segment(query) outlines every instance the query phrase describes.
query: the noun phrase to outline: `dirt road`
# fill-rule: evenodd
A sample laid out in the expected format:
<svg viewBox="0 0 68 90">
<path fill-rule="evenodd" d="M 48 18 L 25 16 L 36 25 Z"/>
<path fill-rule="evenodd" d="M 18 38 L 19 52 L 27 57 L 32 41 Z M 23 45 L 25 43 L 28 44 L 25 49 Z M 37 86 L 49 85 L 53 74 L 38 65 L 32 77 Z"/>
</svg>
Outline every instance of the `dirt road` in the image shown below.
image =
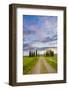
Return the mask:
<svg viewBox="0 0 68 90">
<path fill-rule="evenodd" d="M 38 61 L 32 70 L 32 74 L 37 74 L 50 73 L 56 73 L 56 70 L 53 68 L 52 67 L 47 61 L 48 60 L 44 60 L 46 59 L 42 56 L 40 56 Z"/>
</svg>

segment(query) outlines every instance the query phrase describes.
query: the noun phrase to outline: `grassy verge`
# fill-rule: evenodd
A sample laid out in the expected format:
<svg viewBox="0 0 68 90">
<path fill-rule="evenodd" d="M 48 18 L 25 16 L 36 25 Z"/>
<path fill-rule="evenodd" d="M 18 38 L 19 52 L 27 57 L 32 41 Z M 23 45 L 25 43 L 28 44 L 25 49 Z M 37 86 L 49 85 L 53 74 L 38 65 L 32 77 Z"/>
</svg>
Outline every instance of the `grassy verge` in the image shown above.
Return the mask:
<svg viewBox="0 0 68 90">
<path fill-rule="evenodd" d="M 57 70 L 57 56 L 50 56 L 52 57 L 48 56 L 50 57 L 46 56 L 45 57 L 45 58 L 50 65 L 55 69 Z"/>
<path fill-rule="evenodd" d="M 38 57 L 33 56 L 35 57 L 24 56 L 23 59 L 23 74 L 30 74 L 32 69 L 37 62 L 38 61 Z"/>
</svg>

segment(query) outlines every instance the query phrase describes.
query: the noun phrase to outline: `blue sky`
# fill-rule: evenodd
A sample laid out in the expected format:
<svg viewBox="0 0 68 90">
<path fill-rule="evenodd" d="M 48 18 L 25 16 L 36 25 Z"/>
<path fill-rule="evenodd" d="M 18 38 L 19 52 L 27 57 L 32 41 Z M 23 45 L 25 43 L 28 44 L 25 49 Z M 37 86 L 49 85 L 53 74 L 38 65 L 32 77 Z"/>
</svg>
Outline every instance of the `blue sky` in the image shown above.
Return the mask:
<svg viewBox="0 0 68 90">
<path fill-rule="evenodd" d="M 43 16 L 29 15 L 24 15 L 23 18 L 23 29 L 24 37 L 23 35 L 24 40 L 24 44 L 23 45 L 24 51 L 27 51 L 30 47 L 34 49 L 34 48 L 38 49 L 39 48 L 54 47 L 58 46 L 57 45 L 57 16 Z"/>
</svg>

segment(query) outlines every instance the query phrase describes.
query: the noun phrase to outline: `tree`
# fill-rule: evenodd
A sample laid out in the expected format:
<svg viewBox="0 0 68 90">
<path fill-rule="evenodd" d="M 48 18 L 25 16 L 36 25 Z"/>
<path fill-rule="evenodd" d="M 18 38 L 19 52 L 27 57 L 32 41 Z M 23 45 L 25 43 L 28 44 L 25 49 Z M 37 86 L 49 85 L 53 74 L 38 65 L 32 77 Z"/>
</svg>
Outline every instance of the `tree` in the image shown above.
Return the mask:
<svg viewBox="0 0 68 90">
<path fill-rule="evenodd" d="M 29 51 L 29 55 L 31 58 L 31 51 Z"/>
<path fill-rule="evenodd" d="M 46 52 L 46 56 L 48 56 L 49 55 L 47 50 Z"/>
<path fill-rule="evenodd" d="M 51 52 L 51 56 L 54 56 L 54 52 L 52 50 Z"/>
<path fill-rule="evenodd" d="M 54 52 L 51 50 L 47 50 L 46 52 L 46 56 L 54 56 Z"/>
<path fill-rule="evenodd" d="M 36 57 L 37 55 L 37 49 L 36 51 Z"/>
</svg>

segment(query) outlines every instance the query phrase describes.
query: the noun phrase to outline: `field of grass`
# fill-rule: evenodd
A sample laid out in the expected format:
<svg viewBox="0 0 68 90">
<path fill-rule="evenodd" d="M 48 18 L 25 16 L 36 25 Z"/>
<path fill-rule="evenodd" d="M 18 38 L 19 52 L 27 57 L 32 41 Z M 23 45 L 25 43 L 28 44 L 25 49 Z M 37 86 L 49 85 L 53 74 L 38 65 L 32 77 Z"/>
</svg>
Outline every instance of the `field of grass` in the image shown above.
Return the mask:
<svg viewBox="0 0 68 90">
<path fill-rule="evenodd" d="M 38 57 L 35 56 L 31 57 L 27 56 L 23 56 L 23 74 L 30 74 L 32 69 L 38 60 Z"/>
<path fill-rule="evenodd" d="M 54 56 L 45 56 L 45 58 L 50 65 L 55 69 L 56 69 L 57 72 L 57 56 L 56 55 Z"/>
</svg>

